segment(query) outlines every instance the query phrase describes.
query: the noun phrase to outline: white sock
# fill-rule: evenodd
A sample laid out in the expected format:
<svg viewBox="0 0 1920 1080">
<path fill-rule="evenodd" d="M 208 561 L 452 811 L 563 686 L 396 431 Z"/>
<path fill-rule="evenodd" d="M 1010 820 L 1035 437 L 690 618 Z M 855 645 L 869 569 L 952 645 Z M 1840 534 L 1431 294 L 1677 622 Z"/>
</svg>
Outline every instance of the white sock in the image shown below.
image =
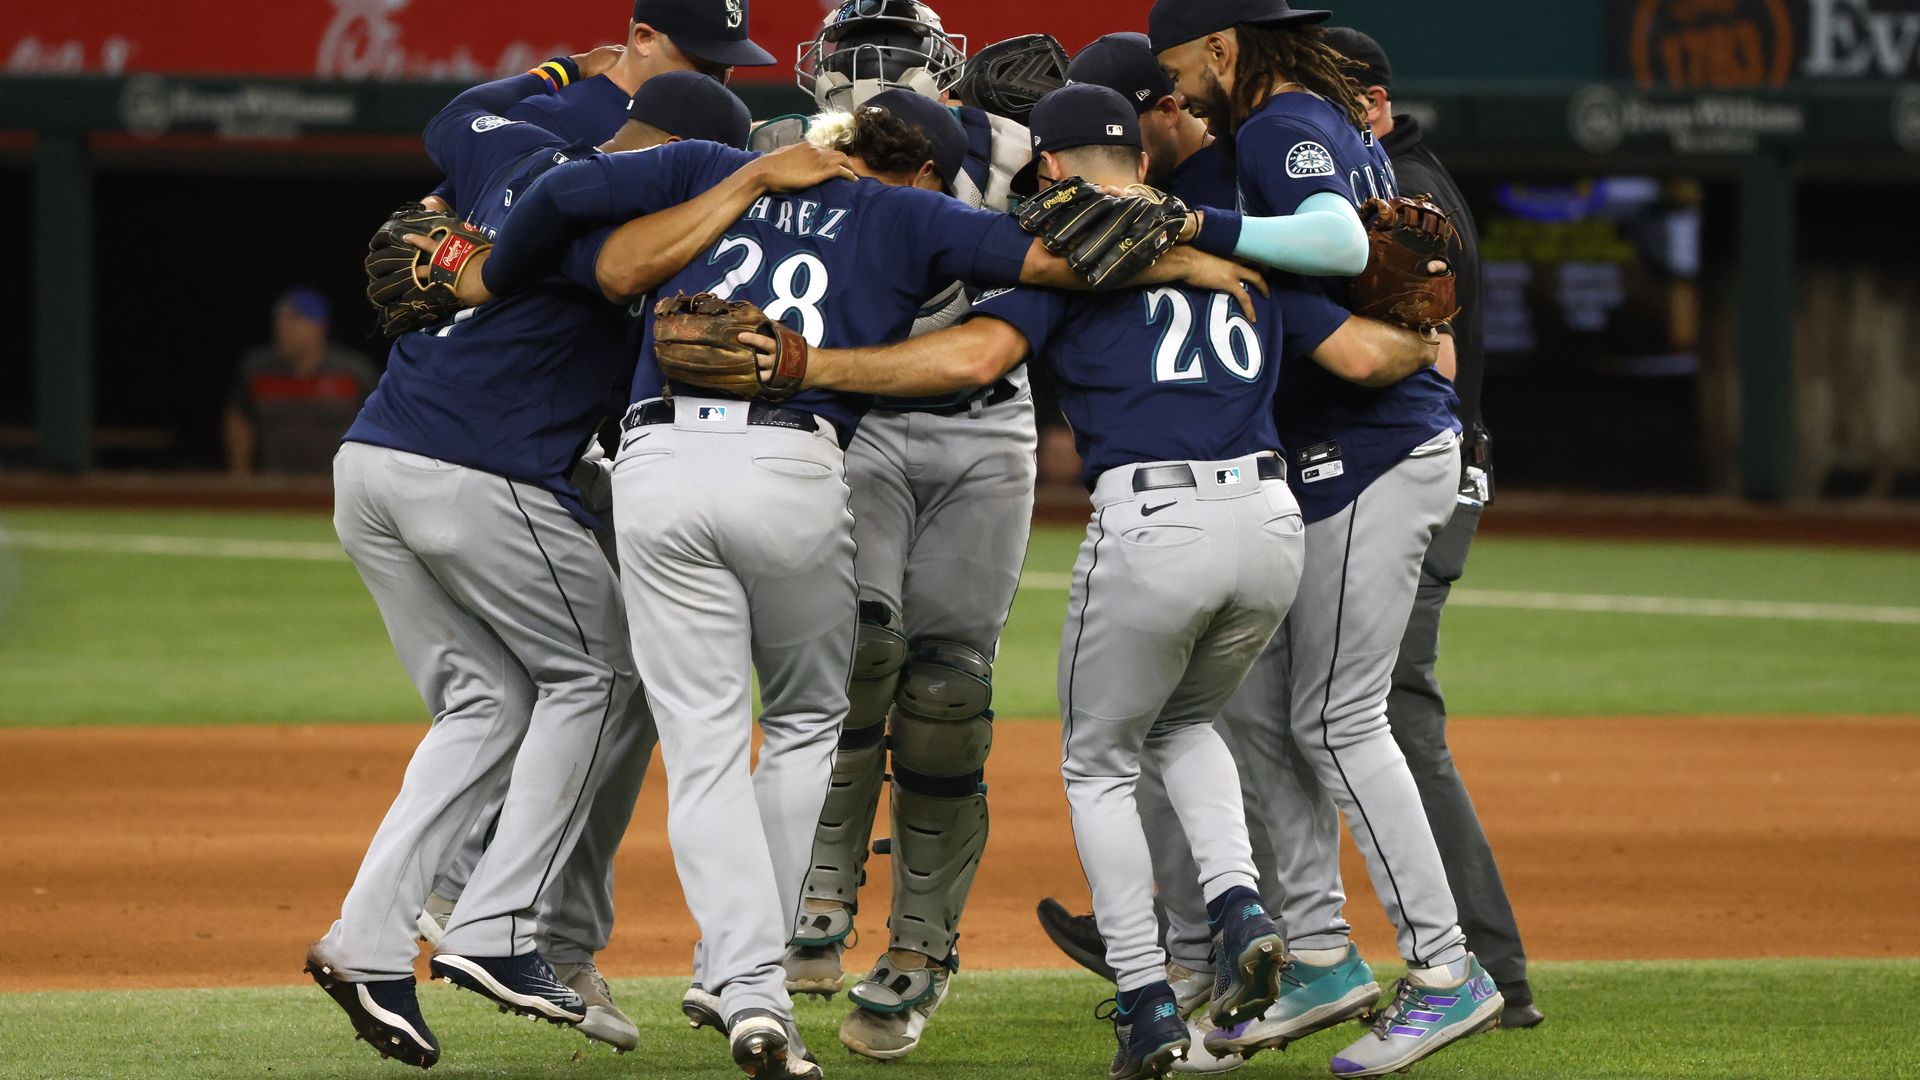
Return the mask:
<svg viewBox="0 0 1920 1080">
<path fill-rule="evenodd" d="M 1459 960 L 1449 964 L 1423 968 L 1408 968 L 1408 978 L 1417 986 L 1436 989 L 1457 986 L 1466 979 L 1469 968 L 1469 958 L 1464 957 Z"/>
<path fill-rule="evenodd" d="M 1297 949 L 1290 952 L 1291 959 L 1314 967 L 1332 967 L 1343 961 L 1349 950 L 1345 947 L 1329 949 Z"/>
</svg>

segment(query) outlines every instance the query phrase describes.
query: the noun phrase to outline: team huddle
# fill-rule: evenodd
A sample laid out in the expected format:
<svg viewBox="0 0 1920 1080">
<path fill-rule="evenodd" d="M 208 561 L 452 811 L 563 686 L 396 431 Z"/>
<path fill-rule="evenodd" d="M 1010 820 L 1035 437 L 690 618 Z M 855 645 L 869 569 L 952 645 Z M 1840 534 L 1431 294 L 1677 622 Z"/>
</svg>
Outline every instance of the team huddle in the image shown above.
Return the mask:
<svg viewBox="0 0 1920 1080">
<path fill-rule="evenodd" d="M 366 260 L 370 297 L 393 344 L 387 372 L 335 457 L 336 527 L 433 719 L 330 931 L 309 950 L 306 969 L 382 1056 L 430 1068 L 442 1054 L 414 995 L 418 938 L 431 942 L 433 976 L 627 1052 L 640 1042 L 594 963 L 613 931 L 613 865 L 656 742 L 668 777 L 668 840 L 700 936 L 682 1009 L 755 1078 L 820 1076 L 794 1022 L 794 995 L 850 996 L 840 1042 L 881 1061 L 912 1054 L 959 972 L 959 924 L 987 839 L 995 654 L 1020 578 L 1033 508 L 1037 435 L 1028 364 L 1049 372 L 1080 453 L 1093 511 L 1071 584 L 1058 665 L 1063 777 L 1093 905 L 1091 963 L 1115 980 L 1113 1080 L 1235 1068 L 1253 1054 L 1354 1019 L 1368 1026 L 1330 1065 L 1336 1076 L 1384 1076 L 1532 1005 L 1523 971 L 1490 973 L 1472 953 L 1417 779 L 1387 723 L 1387 696 L 1430 546 L 1465 497 L 1455 362 L 1455 225 L 1423 196 L 1403 196 L 1353 70 L 1378 46 L 1281 0 L 1158 0 L 1145 33 L 1114 32 L 1073 56 L 1037 34 L 966 52 L 921 0 L 847 0 L 802 51 L 801 80 L 819 111 L 757 123 L 725 83 L 733 68 L 774 62 L 749 36 L 746 0 L 637 0 L 626 41 L 466 90 L 433 119 L 424 140 L 446 183 L 376 231 Z M 1337 858 L 1343 814 L 1395 926 L 1408 973 L 1387 1001 L 1347 936 Z M 844 987 L 871 851 L 890 855 L 893 897 L 885 949 Z M 892 827 L 873 842 L 883 794 Z"/>
</svg>

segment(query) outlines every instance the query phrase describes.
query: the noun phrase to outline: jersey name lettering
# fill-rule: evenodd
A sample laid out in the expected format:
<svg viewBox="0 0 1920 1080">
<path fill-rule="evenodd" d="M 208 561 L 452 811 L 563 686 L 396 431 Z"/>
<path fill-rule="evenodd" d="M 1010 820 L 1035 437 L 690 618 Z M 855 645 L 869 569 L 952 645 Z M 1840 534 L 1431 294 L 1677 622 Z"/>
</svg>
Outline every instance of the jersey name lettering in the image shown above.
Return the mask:
<svg viewBox="0 0 1920 1080">
<path fill-rule="evenodd" d="M 784 233 L 800 237 L 817 237 L 827 240 L 838 240 L 849 210 L 844 208 L 825 208 L 813 200 L 777 198 L 773 196 L 763 196 L 751 206 L 741 220 L 764 222 Z"/>
</svg>

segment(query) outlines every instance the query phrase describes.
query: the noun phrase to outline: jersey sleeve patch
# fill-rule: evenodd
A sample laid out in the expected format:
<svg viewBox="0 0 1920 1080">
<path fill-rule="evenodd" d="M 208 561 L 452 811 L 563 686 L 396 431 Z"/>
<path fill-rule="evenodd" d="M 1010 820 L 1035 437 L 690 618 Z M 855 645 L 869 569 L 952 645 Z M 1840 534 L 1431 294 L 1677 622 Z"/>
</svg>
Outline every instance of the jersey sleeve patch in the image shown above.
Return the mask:
<svg viewBox="0 0 1920 1080">
<path fill-rule="evenodd" d="M 1336 170 L 1333 158 L 1327 148 L 1317 142 L 1307 141 L 1296 144 L 1288 153 L 1286 159 L 1286 172 L 1289 177 L 1297 179 L 1334 175 Z"/>
<path fill-rule="evenodd" d="M 472 121 L 471 128 L 474 133 L 481 134 L 520 122 L 497 115 L 490 114 L 477 117 Z"/>
</svg>

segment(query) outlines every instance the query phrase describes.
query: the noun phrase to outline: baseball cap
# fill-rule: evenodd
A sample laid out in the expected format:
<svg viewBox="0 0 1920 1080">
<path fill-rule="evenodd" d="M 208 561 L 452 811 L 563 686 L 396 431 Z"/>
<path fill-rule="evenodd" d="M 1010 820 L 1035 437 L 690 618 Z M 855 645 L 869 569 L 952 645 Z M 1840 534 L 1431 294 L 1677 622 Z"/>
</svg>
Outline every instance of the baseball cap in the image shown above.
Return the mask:
<svg viewBox="0 0 1920 1080">
<path fill-rule="evenodd" d="M 967 133 L 950 108 L 911 90 L 893 88 L 881 92 L 868 99 L 862 107 L 879 107 L 914 126 L 927 136 L 932 145 L 932 159 L 943 183 L 951 189 L 964 164 L 968 147 Z"/>
<path fill-rule="evenodd" d="M 1073 58 L 1067 69 L 1067 81 L 1107 87 L 1121 94 L 1139 114 L 1147 111 L 1163 98 L 1173 94 L 1175 88 L 1157 62 L 1146 35 L 1131 32 L 1109 34 L 1094 40 Z"/>
<path fill-rule="evenodd" d="M 1392 87 L 1392 68 L 1384 50 L 1376 40 L 1362 31 L 1349 27 L 1331 27 L 1322 32 L 1321 41 L 1343 56 L 1361 65 L 1360 69 L 1351 73 L 1362 87 L 1380 86 L 1390 91 Z"/>
<path fill-rule="evenodd" d="M 323 325 L 330 325 L 330 303 L 319 290 L 305 285 L 288 289 L 277 298 L 275 307 L 286 309 L 305 318 Z"/>
<path fill-rule="evenodd" d="M 752 124 L 751 112 L 736 94 L 710 77 L 694 72 L 676 71 L 659 74 L 647 80 L 628 102 L 628 119 L 641 122 L 682 139 L 711 141 L 746 150 Z"/>
<path fill-rule="evenodd" d="M 633 21 L 646 24 L 669 37 L 680 50 L 697 59 L 720 65 L 746 67 L 773 65 L 775 57 L 748 39 L 748 0 L 634 0 Z"/>
<path fill-rule="evenodd" d="M 1034 138 L 1034 153 L 1053 152 L 1089 145 L 1121 145 L 1140 148 L 1142 144 L 1138 116 L 1127 99 L 1115 90 L 1100 85 L 1073 83 L 1049 94 L 1038 103 L 1029 119 L 1029 126 Z"/>
<path fill-rule="evenodd" d="M 1286 0 L 1155 0 L 1149 14 L 1149 36 L 1152 50 L 1156 53 L 1240 24 L 1253 24 L 1279 26 L 1304 26 L 1322 22 L 1331 17 L 1330 10 L 1293 10 Z"/>
</svg>

